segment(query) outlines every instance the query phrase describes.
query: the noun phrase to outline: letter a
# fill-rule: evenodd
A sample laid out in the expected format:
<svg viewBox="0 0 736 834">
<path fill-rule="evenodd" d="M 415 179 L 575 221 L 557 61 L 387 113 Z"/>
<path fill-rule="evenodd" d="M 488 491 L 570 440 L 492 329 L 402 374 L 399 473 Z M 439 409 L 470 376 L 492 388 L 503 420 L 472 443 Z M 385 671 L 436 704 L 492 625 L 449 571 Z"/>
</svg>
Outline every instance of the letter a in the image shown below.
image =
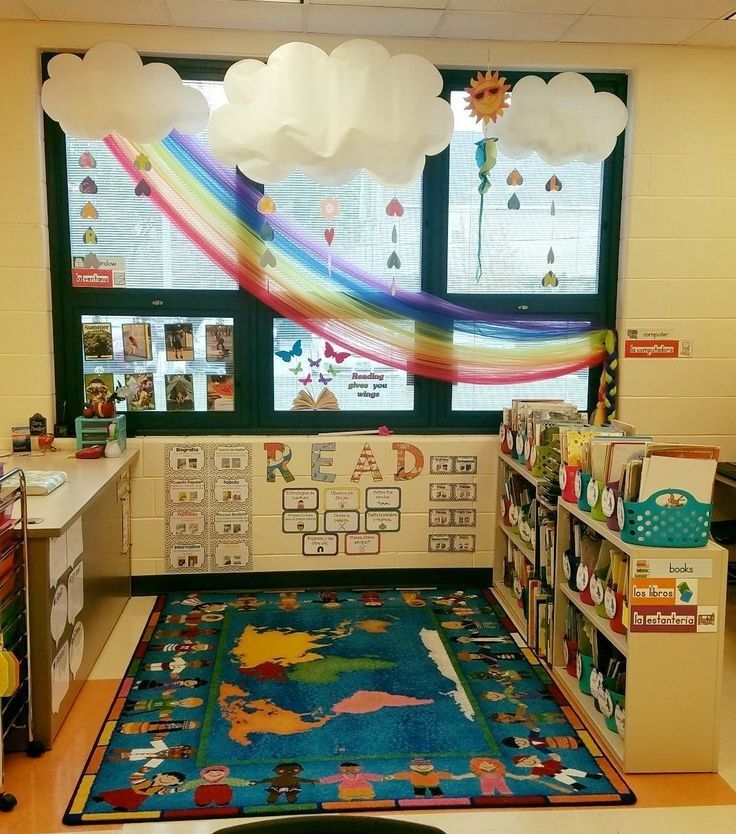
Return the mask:
<svg viewBox="0 0 736 834">
<path fill-rule="evenodd" d="M 381 481 L 383 478 L 372 450 L 369 444 L 366 442 L 357 462 L 351 477 L 351 482 L 359 482 L 363 474 L 370 472 L 374 481 Z"/>
</svg>

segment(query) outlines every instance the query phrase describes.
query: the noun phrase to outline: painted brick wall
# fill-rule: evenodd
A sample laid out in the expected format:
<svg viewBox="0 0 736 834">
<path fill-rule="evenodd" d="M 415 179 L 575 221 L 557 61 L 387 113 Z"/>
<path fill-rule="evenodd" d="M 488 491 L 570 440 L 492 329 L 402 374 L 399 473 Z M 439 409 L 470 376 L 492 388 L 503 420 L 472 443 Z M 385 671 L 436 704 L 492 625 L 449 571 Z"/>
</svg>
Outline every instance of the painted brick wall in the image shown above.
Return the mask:
<svg viewBox="0 0 736 834">
<path fill-rule="evenodd" d="M 372 436 L 343 438 L 290 436 L 236 438 L 252 446 L 252 485 L 253 569 L 257 571 L 328 570 L 386 567 L 491 567 L 495 513 L 495 496 L 497 443 L 494 437 L 431 437 L 395 435 L 387 438 Z M 320 532 L 324 530 L 325 489 L 356 486 L 360 493 L 361 530 L 365 530 L 365 490 L 372 487 L 397 487 L 401 489 L 400 532 L 381 534 L 381 555 L 344 555 L 344 534 L 340 534 L 338 556 L 302 556 L 302 535 L 282 532 L 282 490 L 298 488 L 318 488 L 320 504 Z M 132 544 L 133 574 L 138 575 L 166 574 L 165 513 L 166 446 L 173 443 L 198 445 L 204 438 L 185 438 L 148 438 L 136 441 L 142 453 L 132 481 Z M 477 513 L 475 527 L 429 527 L 428 507 L 471 508 Z M 267 480 L 267 458 L 264 443 L 284 443 L 293 453 L 287 467 L 295 479 L 288 482 L 276 471 L 273 483 Z M 429 534 L 475 535 L 474 551 L 427 554 Z M 475 501 L 429 501 L 431 483 L 472 483 L 477 491 Z M 406 443 L 420 450 L 423 460 L 420 471 L 409 480 L 396 480 L 397 452 L 393 444 Z M 432 474 L 432 456 L 466 456 L 478 460 L 475 474 Z M 311 474 L 312 443 L 335 443 L 335 451 L 322 451 L 322 456 L 333 460 L 320 471 L 335 475 L 335 482 L 315 481 Z M 358 482 L 350 480 L 366 442 L 371 446 L 381 479 L 374 479 L 371 473 L 360 474 Z M 212 445 L 235 438 L 205 438 Z M 416 465 L 412 453 L 407 451 L 407 467 Z"/>
<path fill-rule="evenodd" d="M 621 332 L 642 327 L 676 331 L 679 338 L 693 340 L 694 358 L 685 360 L 622 360 L 619 416 L 660 437 L 713 440 L 721 444 L 724 457 L 736 460 L 736 226 L 732 221 L 736 198 L 736 154 L 732 139 L 736 125 L 733 90 L 736 79 L 735 51 L 715 48 L 513 43 L 496 42 L 492 55 L 497 66 L 546 69 L 623 70 L 630 72 L 630 123 L 627 139 L 628 157 L 624 189 L 618 326 Z M 53 414 L 53 373 L 40 88 L 39 56 L 42 49 L 85 49 L 104 40 L 122 40 L 147 53 L 222 56 L 265 55 L 296 36 L 285 34 L 102 25 L 0 22 L 0 71 L 3 81 L 0 87 L 0 159 L 0 409 L 0 436 L 6 444 L 11 425 L 24 423 L 33 411 Z M 383 39 L 389 50 L 415 52 L 442 66 L 486 66 L 488 46 L 482 41 Z M 145 440 L 143 464 L 133 492 L 137 545 L 145 549 L 162 515 L 155 466 Z M 158 553 L 136 550 L 136 572 L 150 573 Z M 310 40 L 328 49 L 345 38 L 309 36 Z"/>
</svg>

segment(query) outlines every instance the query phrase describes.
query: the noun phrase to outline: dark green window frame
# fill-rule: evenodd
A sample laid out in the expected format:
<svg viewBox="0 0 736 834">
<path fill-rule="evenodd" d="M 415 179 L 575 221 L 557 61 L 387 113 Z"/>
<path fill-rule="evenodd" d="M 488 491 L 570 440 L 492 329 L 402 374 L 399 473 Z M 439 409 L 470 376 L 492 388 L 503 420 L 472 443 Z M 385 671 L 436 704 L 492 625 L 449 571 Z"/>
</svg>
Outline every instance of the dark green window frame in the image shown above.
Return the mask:
<svg viewBox="0 0 736 834">
<path fill-rule="evenodd" d="M 201 291 L 118 289 L 100 290 L 71 288 L 71 249 L 69 237 L 65 137 L 59 125 L 45 116 L 45 142 L 53 315 L 57 419 L 71 430 L 82 403 L 81 315 L 144 315 L 233 317 L 236 336 L 234 350 L 236 411 L 232 412 L 127 412 L 129 435 L 242 433 L 247 434 L 294 433 L 370 428 L 385 424 L 397 431 L 488 433 L 499 429 L 500 412 L 452 412 L 452 387 L 449 383 L 414 377 L 414 410 L 410 412 L 282 412 L 273 410 L 273 312 L 244 291 Z M 422 261 L 422 289 L 460 305 L 486 311 L 584 320 L 601 327 L 615 327 L 615 320 L 624 153 L 624 139 L 622 134 L 604 165 L 599 256 L 599 286 L 597 294 L 534 295 L 516 294 L 451 294 L 447 292 L 447 239 L 450 148 L 427 160 L 423 176 Z M 221 80 L 232 62 L 191 59 L 144 58 L 170 63 L 185 79 Z M 626 102 L 627 78 L 626 74 L 586 73 L 597 91 L 610 91 Z M 443 70 L 443 96 L 449 100 L 450 92 L 464 89 L 473 70 Z M 530 73 L 549 80 L 555 72 L 502 72 L 511 84 Z M 589 409 L 595 405 L 599 376 L 593 368 L 589 381 Z M 42 55 L 43 78 L 47 77 L 47 65 L 54 52 Z"/>
</svg>

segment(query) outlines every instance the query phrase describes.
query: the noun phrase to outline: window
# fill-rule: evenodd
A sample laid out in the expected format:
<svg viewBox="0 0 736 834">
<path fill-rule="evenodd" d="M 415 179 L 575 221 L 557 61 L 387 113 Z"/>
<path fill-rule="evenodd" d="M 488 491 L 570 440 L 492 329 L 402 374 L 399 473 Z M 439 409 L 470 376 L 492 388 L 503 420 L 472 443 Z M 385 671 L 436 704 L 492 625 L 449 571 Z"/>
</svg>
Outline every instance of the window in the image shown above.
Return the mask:
<svg viewBox="0 0 736 834">
<path fill-rule="evenodd" d="M 494 431 L 500 410 L 514 395 L 562 396 L 584 407 L 591 405 L 597 385 L 598 369 L 551 380 L 507 386 L 444 383 L 417 377 L 392 366 L 390 351 L 378 361 L 282 317 L 240 287 L 232 277 L 193 243 L 145 193 L 146 157 L 134 161 L 141 178 L 136 183 L 104 142 L 85 142 L 63 135 L 58 125 L 46 119 L 46 144 L 52 265 L 58 418 L 71 426 L 84 400 L 124 386 L 130 433 L 310 431 L 375 427 L 384 423 L 397 430 L 442 431 Z M 464 91 L 472 70 L 444 72 L 445 94 L 455 113 L 455 131 L 449 149 L 428 160 L 422 180 L 402 189 L 385 188 L 363 173 L 341 187 L 320 187 L 297 172 L 280 183 L 258 188 L 276 205 L 278 221 L 324 261 L 315 274 L 330 279 L 332 269 L 346 263 L 403 292 L 426 291 L 466 308 L 564 321 L 581 320 L 601 327 L 613 324 L 624 139 L 604 164 L 549 167 L 534 155 L 522 161 L 499 158 L 490 176 L 492 184 L 480 218 L 475 146 L 481 131 L 465 113 Z M 228 64 L 193 60 L 172 62 L 181 75 L 203 92 L 214 109 L 224 100 L 222 80 Z M 590 75 L 595 86 L 625 98 L 626 78 L 622 75 Z M 472 347 L 481 336 L 475 324 L 457 321 L 453 342 Z M 413 322 L 395 323 L 408 339 L 413 339 Z M 180 209 L 187 220 L 196 220 L 185 199 Z"/>
</svg>

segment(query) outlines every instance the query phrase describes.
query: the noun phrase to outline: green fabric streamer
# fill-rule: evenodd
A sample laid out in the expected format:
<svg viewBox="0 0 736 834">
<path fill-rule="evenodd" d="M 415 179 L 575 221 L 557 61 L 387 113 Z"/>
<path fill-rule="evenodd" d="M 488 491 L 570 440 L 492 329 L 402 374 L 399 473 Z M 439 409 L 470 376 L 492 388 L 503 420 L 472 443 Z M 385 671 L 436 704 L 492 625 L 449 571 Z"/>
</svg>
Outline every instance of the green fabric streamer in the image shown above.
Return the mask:
<svg viewBox="0 0 736 834">
<path fill-rule="evenodd" d="M 475 278 L 478 284 L 483 276 L 482 264 L 482 221 L 484 209 L 484 197 L 491 187 L 489 173 L 495 165 L 497 160 L 496 139 L 483 139 L 476 143 L 475 160 L 478 167 L 478 174 L 479 178 L 478 191 L 480 197 L 478 225 L 477 266 Z"/>
</svg>

